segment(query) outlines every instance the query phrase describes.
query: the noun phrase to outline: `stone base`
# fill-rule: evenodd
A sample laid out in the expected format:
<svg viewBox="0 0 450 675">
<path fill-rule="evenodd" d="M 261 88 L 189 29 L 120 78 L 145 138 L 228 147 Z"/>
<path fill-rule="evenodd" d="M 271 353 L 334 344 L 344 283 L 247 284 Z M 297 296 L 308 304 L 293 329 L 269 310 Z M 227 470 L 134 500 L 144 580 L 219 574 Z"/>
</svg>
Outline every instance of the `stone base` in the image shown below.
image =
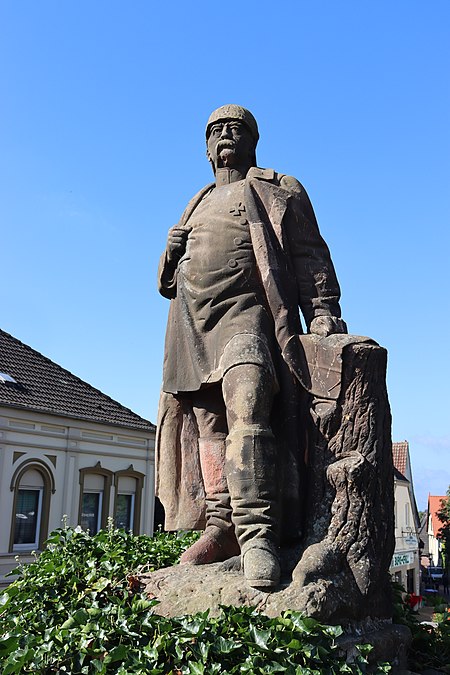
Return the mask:
<svg viewBox="0 0 450 675">
<path fill-rule="evenodd" d="M 155 612 L 162 616 L 171 617 L 197 613 L 209 609 L 211 616 L 217 616 L 220 612 L 220 605 L 243 606 L 255 606 L 269 616 L 277 616 L 283 610 L 288 608 L 288 603 L 282 601 L 279 596 L 283 591 L 268 593 L 249 587 L 240 571 L 225 569 L 225 563 L 215 563 L 206 565 L 176 565 L 172 567 L 163 568 L 149 574 L 141 575 L 140 580 L 148 597 L 157 599 L 159 603 L 155 608 Z"/>
<path fill-rule="evenodd" d="M 218 616 L 221 605 L 256 607 L 260 611 L 270 617 L 276 617 L 286 610 L 292 610 L 301 612 L 308 616 L 324 621 L 328 617 L 324 610 L 333 596 L 333 585 L 328 581 L 312 583 L 302 586 L 290 580 L 280 584 L 273 592 L 253 588 L 248 585 L 240 569 L 240 557 L 225 562 L 205 565 L 179 565 L 161 569 L 139 578 L 148 596 L 159 601 L 156 611 L 159 615 L 170 617 L 191 614 L 209 609 L 211 616 Z"/>
<path fill-rule="evenodd" d="M 141 575 L 140 580 L 149 598 L 158 600 L 159 604 L 154 609 L 155 613 L 167 617 L 175 617 L 209 610 L 211 616 L 217 616 L 220 612 L 220 606 L 250 606 L 272 618 L 279 616 L 284 611 L 290 610 L 299 611 L 308 616 L 315 616 L 314 608 L 320 604 L 333 589 L 316 584 L 302 588 L 294 582 L 282 584 L 274 591 L 270 593 L 249 587 L 239 569 L 239 558 L 227 562 L 200 566 L 187 565 L 164 568 L 148 574 Z M 407 673 L 406 654 L 411 641 L 411 635 L 408 627 L 393 625 L 388 619 L 368 618 L 361 621 L 333 621 L 343 625 L 345 632 L 339 641 L 348 661 L 352 662 L 357 652 L 356 645 L 370 643 L 374 648 L 369 657 L 371 663 L 388 662 L 394 667 L 393 673 Z"/>
<path fill-rule="evenodd" d="M 389 618 L 385 603 L 380 606 L 361 595 L 358 589 L 345 582 L 347 577 L 336 572 L 333 579 L 318 576 L 306 582 L 292 579 L 290 555 L 288 551 L 281 551 L 282 581 L 276 589 L 270 592 L 253 588 L 248 585 L 240 569 L 240 557 L 231 558 L 227 562 L 204 565 L 179 565 L 162 569 L 141 577 L 141 581 L 149 597 L 157 598 L 159 602 L 158 613 L 164 616 L 174 616 L 184 614 L 190 614 L 209 609 L 212 616 L 219 614 L 220 605 L 247 606 L 256 607 L 269 617 L 279 616 L 284 610 L 294 610 L 327 624 L 342 624 L 364 620 L 367 615 L 381 619 Z M 381 587 L 377 594 L 383 595 Z"/>
</svg>

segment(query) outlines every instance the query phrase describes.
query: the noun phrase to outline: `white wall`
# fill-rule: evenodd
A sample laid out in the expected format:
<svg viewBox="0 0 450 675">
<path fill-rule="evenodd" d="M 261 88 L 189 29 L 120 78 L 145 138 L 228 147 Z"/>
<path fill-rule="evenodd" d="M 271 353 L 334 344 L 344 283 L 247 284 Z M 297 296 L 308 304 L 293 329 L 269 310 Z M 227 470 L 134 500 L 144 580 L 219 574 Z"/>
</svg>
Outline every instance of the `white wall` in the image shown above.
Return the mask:
<svg viewBox="0 0 450 675">
<path fill-rule="evenodd" d="M 436 537 L 433 528 L 432 515 L 428 513 L 428 538 L 429 552 L 431 556 L 430 564 L 433 566 L 438 566 L 441 562 L 440 549 L 441 551 L 441 543 Z"/>
<path fill-rule="evenodd" d="M 10 541 L 14 493 L 11 489 L 11 483 L 14 473 L 28 460 L 39 460 L 54 480 L 55 490 L 51 496 L 48 523 L 48 532 L 61 526 L 63 517 L 67 515 L 69 524 L 77 526 L 80 500 L 80 469 L 101 463 L 101 467 L 114 473 L 126 470 L 132 465 L 134 471 L 144 475 L 139 533 L 152 534 L 153 528 L 154 494 L 154 433 L 44 414 L 0 406 L 0 584 L 5 573 L 15 566 L 15 552 L 10 550 Z M 112 484 L 108 514 L 113 516 L 115 486 Z"/>
</svg>

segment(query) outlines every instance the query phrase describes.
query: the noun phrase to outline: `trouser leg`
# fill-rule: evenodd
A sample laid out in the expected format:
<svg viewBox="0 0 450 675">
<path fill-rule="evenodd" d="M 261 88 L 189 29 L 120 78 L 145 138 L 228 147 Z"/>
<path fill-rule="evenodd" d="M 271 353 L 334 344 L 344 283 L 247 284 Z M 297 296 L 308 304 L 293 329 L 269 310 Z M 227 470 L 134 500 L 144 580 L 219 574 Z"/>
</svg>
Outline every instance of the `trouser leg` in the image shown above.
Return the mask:
<svg viewBox="0 0 450 675">
<path fill-rule="evenodd" d="M 232 517 L 241 550 L 244 575 L 251 586 L 274 586 L 279 582 L 280 574 L 278 555 L 279 526 L 277 473 L 276 466 L 277 461 L 275 440 L 269 425 L 274 389 L 273 375 L 263 368 L 252 364 L 242 364 L 229 370 L 223 379 L 223 392 L 227 415 L 229 433 L 227 438 L 226 459 L 225 465 L 228 487 L 231 499 Z"/>
<path fill-rule="evenodd" d="M 206 510 L 206 526 L 201 538 L 186 551 L 181 558 L 181 563 L 204 564 L 225 560 L 240 553 L 231 518 L 231 509 L 230 500 L 225 473 L 225 458 L 226 448 L 225 441 L 227 428 L 224 404 L 220 387 L 211 388 L 196 393 L 193 399 L 193 408 L 199 430 L 199 455 L 205 492 Z"/>
<path fill-rule="evenodd" d="M 201 468 L 205 491 L 206 507 L 206 518 L 207 526 L 214 526 L 224 530 L 228 530 L 232 527 L 231 520 L 231 509 L 227 483 L 225 473 L 225 434 L 221 437 L 207 438 L 199 438 L 198 443 Z"/>
</svg>

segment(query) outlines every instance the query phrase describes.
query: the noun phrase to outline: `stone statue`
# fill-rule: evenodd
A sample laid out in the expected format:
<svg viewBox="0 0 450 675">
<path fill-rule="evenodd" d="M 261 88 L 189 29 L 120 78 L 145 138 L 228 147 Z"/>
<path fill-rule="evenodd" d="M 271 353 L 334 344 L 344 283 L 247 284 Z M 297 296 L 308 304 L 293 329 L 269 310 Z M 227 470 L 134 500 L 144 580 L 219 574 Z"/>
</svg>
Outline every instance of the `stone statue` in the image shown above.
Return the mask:
<svg viewBox="0 0 450 675">
<path fill-rule="evenodd" d="M 386 387 L 386 351 L 370 338 L 348 335 L 339 307 L 340 291 L 329 252 L 320 234 L 309 198 L 297 179 L 256 166 L 257 124 L 249 110 L 230 104 L 213 111 L 206 126 L 207 155 L 216 179 L 190 201 L 179 223 L 170 230 L 159 268 L 159 291 L 170 300 L 156 446 L 157 494 L 164 506 L 166 530 L 204 529 L 201 538 L 185 552 L 179 565 L 142 576 L 149 597 L 158 598 L 157 612 L 170 617 L 206 610 L 217 614 L 221 605 L 250 605 L 272 617 L 290 609 L 325 622 L 343 624 L 347 630 L 341 646 L 350 656 L 355 644 L 366 641 L 378 646 L 371 657 L 401 665 L 410 636 L 400 627 L 393 626 L 389 568 L 394 548 L 391 419 Z"/>
<path fill-rule="evenodd" d="M 181 563 L 198 565 L 222 561 L 240 554 L 243 573 L 249 587 L 270 589 L 280 583 L 280 546 L 298 542 L 304 529 L 305 460 L 307 427 L 307 386 L 302 361 L 300 308 L 307 333 L 321 337 L 347 332 L 339 307 L 340 289 L 326 243 L 320 235 L 313 209 L 305 189 L 295 178 L 256 166 L 257 124 L 251 113 L 238 105 L 226 105 L 212 112 L 206 127 L 207 153 L 216 181 L 202 189 L 188 205 L 179 223 L 170 229 L 159 267 L 159 291 L 171 301 L 166 337 L 162 393 L 159 410 L 157 491 L 166 509 L 166 529 L 205 528 L 201 537 L 183 556 Z"/>
</svg>

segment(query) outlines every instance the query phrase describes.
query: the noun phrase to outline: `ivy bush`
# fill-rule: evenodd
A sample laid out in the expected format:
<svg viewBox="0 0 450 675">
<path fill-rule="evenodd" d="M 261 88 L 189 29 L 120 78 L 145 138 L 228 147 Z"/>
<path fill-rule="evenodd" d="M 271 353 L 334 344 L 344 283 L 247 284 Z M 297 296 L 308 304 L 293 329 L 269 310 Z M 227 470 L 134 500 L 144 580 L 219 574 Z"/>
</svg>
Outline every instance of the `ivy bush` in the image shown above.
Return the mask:
<svg viewBox="0 0 450 675">
<path fill-rule="evenodd" d="M 92 536 L 78 528 L 62 528 L 52 533 L 42 554 L 32 563 L 19 568 L 20 577 L 10 585 L 0 597 L 0 670 L 3 675 L 34 673 L 49 674 L 53 673 L 92 674 L 192 675 L 285 673 L 289 675 L 336 675 L 340 673 L 360 674 L 365 672 L 368 647 L 362 648 L 358 663 L 346 664 L 335 639 L 343 632 L 339 626 L 324 626 L 295 612 L 287 612 L 277 619 L 270 619 L 250 608 L 222 608 L 220 616 L 212 619 L 207 612 L 174 619 L 161 618 L 152 611 L 157 602 L 147 599 L 140 591 L 136 575 L 140 572 L 174 564 L 184 549 L 191 544 L 195 535 L 177 536 L 159 533 L 154 538 L 139 536 L 110 528 Z M 390 666 L 380 666 L 377 672 L 389 672 Z"/>
</svg>

